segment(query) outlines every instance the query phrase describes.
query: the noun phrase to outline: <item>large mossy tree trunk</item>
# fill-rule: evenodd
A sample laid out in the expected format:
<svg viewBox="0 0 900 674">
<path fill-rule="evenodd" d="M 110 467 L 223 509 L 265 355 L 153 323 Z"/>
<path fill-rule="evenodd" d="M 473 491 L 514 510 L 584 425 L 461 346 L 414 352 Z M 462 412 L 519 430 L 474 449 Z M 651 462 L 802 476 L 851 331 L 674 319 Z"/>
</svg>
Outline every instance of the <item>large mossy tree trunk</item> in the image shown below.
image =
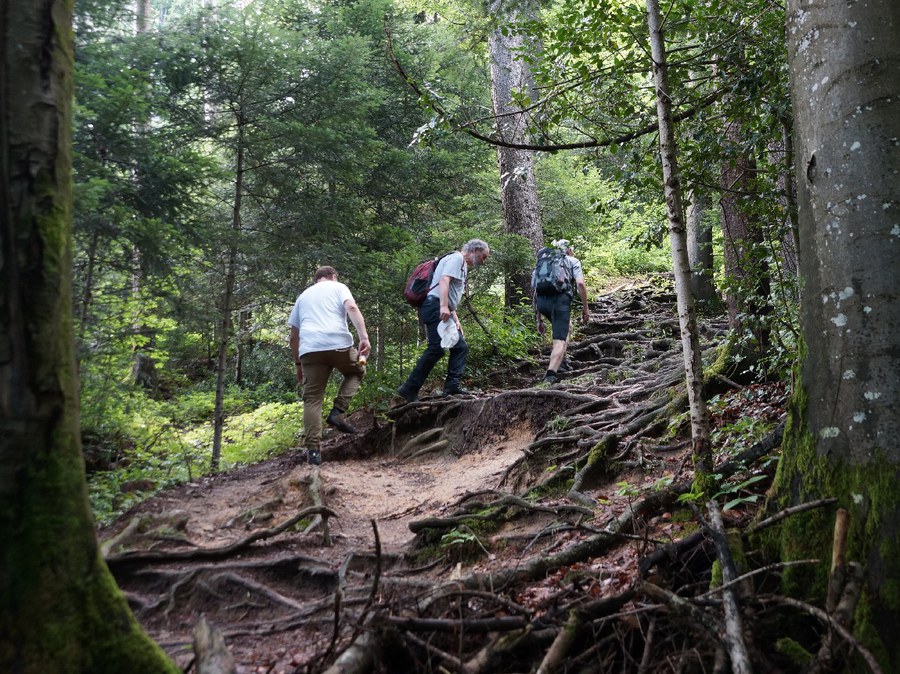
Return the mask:
<svg viewBox="0 0 900 674">
<path fill-rule="evenodd" d="M 0 532 L 0 671 L 48 674 L 62 672 L 123 673 L 179 671 L 140 629 L 101 557 L 88 500 L 80 443 L 71 294 L 71 110 L 73 58 L 71 0 L 6 0 L 0 16 L 0 41 L 3 50 L 0 77 L 0 244 Z"/>
<path fill-rule="evenodd" d="M 793 399 L 774 494 L 776 508 L 816 498 L 834 496 L 851 517 L 848 559 L 861 562 L 866 567 L 866 591 L 857 613 L 856 632 L 879 656 L 885 671 L 900 671 L 900 535 L 900 408 L 897 404 L 900 391 L 900 208 L 900 111 L 900 5 L 894 0 L 874 0 L 868 3 L 811 3 L 789 0 L 787 29 L 795 136 L 802 291 L 801 326 L 806 347 Z M 829 559 L 832 511 L 791 518 L 780 532 L 781 552 L 784 559 L 812 558 Z M 821 599 L 827 567 L 816 576 L 788 574 L 788 590 Z"/>
</svg>

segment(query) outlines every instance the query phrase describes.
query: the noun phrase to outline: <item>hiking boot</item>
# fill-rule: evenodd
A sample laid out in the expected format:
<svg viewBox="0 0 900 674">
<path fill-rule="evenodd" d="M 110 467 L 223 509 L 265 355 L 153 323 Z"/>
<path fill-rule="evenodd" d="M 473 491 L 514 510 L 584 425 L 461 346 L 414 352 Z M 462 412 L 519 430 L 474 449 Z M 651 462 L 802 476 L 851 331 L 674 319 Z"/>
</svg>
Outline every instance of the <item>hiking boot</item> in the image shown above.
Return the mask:
<svg viewBox="0 0 900 674">
<path fill-rule="evenodd" d="M 559 367 L 559 372 L 565 372 L 570 371 L 573 369 L 570 363 L 568 358 L 565 358 L 562 362 Z"/>
<path fill-rule="evenodd" d="M 357 433 L 357 429 L 344 420 L 343 417 L 344 412 L 334 406 L 326 419 L 326 423 L 331 426 L 344 433 L 351 434 Z"/>
<path fill-rule="evenodd" d="M 400 386 L 396 391 L 397 395 L 403 398 L 407 403 L 417 402 L 419 399 L 417 393 L 411 392 L 403 386 Z"/>
<path fill-rule="evenodd" d="M 542 380 L 542 384 L 547 384 L 549 385 L 556 384 L 559 380 L 558 376 L 554 373 L 549 372 L 545 374 Z"/>
<path fill-rule="evenodd" d="M 462 387 L 457 385 L 444 388 L 441 395 L 444 397 L 459 395 L 466 395 L 470 393 L 470 391 Z"/>
<path fill-rule="evenodd" d="M 310 449 L 307 453 L 307 460 L 310 465 L 321 465 L 321 455 L 319 449 Z"/>
</svg>

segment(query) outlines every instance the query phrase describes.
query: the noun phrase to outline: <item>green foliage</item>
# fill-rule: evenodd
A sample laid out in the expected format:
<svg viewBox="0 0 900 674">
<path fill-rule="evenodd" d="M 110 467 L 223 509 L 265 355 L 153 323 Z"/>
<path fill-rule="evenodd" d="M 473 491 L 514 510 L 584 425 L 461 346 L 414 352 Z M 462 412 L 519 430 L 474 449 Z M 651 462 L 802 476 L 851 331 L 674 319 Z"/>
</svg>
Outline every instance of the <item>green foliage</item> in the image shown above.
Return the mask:
<svg viewBox="0 0 900 674">
<path fill-rule="evenodd" d="M 196 390 L 169 401 L 155 401 L 136 391 L 112 396 L 102 416 L 102 424 L 98 419 L 88 418 L 84 430 L 84 449 L 89 469 L 88 480 L 92 505 L 98 522 L 106 522 L 161 488 L 194 479 L 208 471 L 212 440 L 211 418 L 214 401 L 213 392 Z M 240 389 L 230 388 L 225 400 L 225 410 L 228 415 L 224 432 L 222 457 L 223 467 L 262 460 L 296 445 L 296 436 L 302 428 L 302 406 L 298 403 L 262 402 Z"/>
<path fill-rule="evenodd" d="M 746 407 L 756 404 L 766 405 L 771 392 L 763 388 L 748 387 L 729 396 L 719 395 L 713 396 L 706 405 L 711 416 L 722 420 L 711 429 L 710 439 L 715 452 L 729 456 L 734 456 L 763 438 L 771 432 L 776 423 L 769 418 L 756 414 L 745 413 Z"/>
<path fill-rule="evenodd" d="M 592 287 L 601 287 L 603 277 L 640 275 L 651 272 L 671 270 L 671 253 L 662 245 L 665 219 L 662 201 L 644 203 L 639 200 L 624 200 L 614 182 L 602 177 L 600 173 L 585 166 L 582 158 L 553 155 L 541 159 L 537 169 L 540 191 L 545 239 L 566 238 L 574 243 L 577 257 L 582 261 L 587 283 Z"/>
<path fill-rule="evenodd" d="M 639 488 L 630 484 L 626 481 L 622 481 L 615 483 L 617 496 L 626 496 L 630 498 L 634 498 L 640 495 L 641 492 Z"/>
<path fill-rule="evenodd" d="M 440 541 L 440 548 L 453 559 L 457 561 L 475 560 L 483 553 L 486 557 L 490 554 L 473 530 L 469 526 L 462 525 L 442 535 Z"/>
</svg>

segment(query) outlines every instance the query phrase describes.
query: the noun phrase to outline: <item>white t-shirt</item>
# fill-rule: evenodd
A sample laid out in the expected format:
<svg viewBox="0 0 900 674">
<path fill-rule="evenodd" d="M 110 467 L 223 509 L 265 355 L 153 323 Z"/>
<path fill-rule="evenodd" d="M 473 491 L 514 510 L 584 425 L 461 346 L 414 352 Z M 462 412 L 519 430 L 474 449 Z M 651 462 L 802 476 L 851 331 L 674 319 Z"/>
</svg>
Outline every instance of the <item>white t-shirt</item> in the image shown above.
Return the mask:
<svg viewBox="0 0 900 674">
<path fill-rule="evenodd" d="M 308 288 L 298 297 L 288 320 L 290 326 L 298 329 L 300 339 L 299 356 L 312 352 L 343 349 L 353 346 L 354 341 L 347 324 L 347 313 L 344 303 L 347 299 L 353 301 L 353 296 L 346 285 L 337 281 L 321 280 Z"/>
<path fill-rule="evenodd" d="M 455 310 L 460 303 L 467 275 L 467 268 L 462 253 L 456 251 L 445 256 L 439 261 L 434 271 L 432 283 L 434 287 L 429 291 L 428 296 L 440 297 L 439 280 L 446 275 L 451 277 L 448 293 L 448 302 L 450 311 Z"/>
</svg>

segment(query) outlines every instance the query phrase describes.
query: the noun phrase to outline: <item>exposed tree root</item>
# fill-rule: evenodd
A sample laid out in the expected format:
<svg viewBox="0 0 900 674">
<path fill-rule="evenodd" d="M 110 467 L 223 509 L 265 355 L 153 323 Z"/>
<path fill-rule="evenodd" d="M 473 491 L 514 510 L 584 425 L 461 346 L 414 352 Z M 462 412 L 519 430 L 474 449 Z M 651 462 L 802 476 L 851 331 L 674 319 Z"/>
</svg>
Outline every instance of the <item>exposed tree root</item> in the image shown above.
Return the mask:
<svg viewBox="0 0 900 674">
<path fill-rule="evenodd" d="M 282 533 L 309 516 L 314 515 L 336 517 L 337 513 L 325 506 L 314 506 L 305 509 L 281 524 L 271 528 L 257 531 L 240 540 L 228 545 L 210 549 L 195 549 L 184 551 L 129 551 L 108 556 L 105 561 L 110 567 L 127 564 L 137 564 L 150 562 L 159 563 L 207 559 L 223 559 L 233 555 L 237 551 L 247 548 L 253 543 Z"/>
</svg>

